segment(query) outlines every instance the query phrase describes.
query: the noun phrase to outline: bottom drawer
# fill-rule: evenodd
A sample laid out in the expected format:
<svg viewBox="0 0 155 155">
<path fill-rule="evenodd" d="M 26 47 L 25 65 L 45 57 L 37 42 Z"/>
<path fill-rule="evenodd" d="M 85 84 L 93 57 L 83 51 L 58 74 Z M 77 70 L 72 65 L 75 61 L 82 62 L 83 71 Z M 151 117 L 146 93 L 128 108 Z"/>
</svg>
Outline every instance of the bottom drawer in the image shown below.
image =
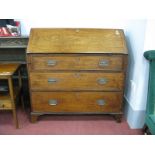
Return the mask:
<svg viewBox="0 0 155 155">
<path fill-rule="evenodd" d="M 32 111 L 35 112 L 59 112 L 63 113 L 68 112 L 80 112 L 84 113 L 85 112 L 89 113 L 90 112 L 94 113 L 101 112 L 120 112 L 122 108 L 122 93 L 120 92 L 32 92 Z"/>
</svg>

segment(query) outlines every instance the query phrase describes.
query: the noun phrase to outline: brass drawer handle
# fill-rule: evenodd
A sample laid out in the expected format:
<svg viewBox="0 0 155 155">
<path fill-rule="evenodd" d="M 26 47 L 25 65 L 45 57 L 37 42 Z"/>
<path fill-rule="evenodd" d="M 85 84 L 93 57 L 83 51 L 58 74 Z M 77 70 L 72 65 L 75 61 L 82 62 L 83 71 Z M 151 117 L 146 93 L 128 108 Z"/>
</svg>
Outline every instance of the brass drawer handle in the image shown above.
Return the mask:
<svg viewBox="0 0 155 155">
<path fill-rule="evenodd" d="M 101 78 L 97 80 L 98 84 L 101 84 L 102 85 L 107 83 L 108 81 L 109 80 L 105 78 Z"/>
<path fill-rule="evenodd" d="M 96 101 L 98 105 L 102 106 L 106 104 L 105 100 L 103 99 L 99 99 Z"/>
<path fill-rule="evenodd" d="M 49 105 L 54 106 L 58 104 L 58 101 L 55 99 L 50 99 L 48 103 Z"/>
<path fill-rule="evenodd" d="M 99 66 L 104 67 L 109 65 L 109 61 L 107 60 L 102 60 L 99 62 Z"/>
<path fill-rule="evenodd" d="M 57 63 L 57 61 L 55 60 L 48 60 L 47 63 L 48 66 L 55 66 Z"/>
<path fill-rule="evenodd" d="M 58 80 L 54 78 L 49 78 L 48 81 L 49 84 L 56 83 Z"/>
</svg>

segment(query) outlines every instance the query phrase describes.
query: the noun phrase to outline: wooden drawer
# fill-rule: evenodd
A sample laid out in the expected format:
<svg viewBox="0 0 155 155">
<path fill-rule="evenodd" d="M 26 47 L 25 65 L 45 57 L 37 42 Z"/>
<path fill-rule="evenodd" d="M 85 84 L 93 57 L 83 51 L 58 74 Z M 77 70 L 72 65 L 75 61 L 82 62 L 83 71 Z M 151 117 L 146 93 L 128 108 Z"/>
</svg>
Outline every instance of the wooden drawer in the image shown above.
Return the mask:
<svg viewBox="0 0 155 155">
<path fill-rule="evenodd" d="M 118 56 L 112 55 L 114 56 L 98 55 L 91 55 L 89 56 L 84 54 L 82 55 L 71 55 L 65 54 L 67 55 L 63 55 L 59 54 L 61 55 L 36 55 L 32 56 L 30 68 L 32 70 L 44 71 L 45 70 L 114 70 L 118 71 L 122 70 L 122 65 L 123 67 L 122 60 L 122 55 Z"/>
<path fill-rule="evenodd" d="M 12 109 L 12 107 L 11 100 L 7 99 L 9 100 L 0 100 L 0 110 L 8 109 Z"/>
<path fill-rule="evenodd" d="M 117 93 L 109 92 L 33 92 L 32 95 L 32 108 L 34 112 L 59 112 L 63 113 L 68 112 L 94 112 L 96 113 L 101 112 L 119 112 L 121 111 L 122 99 L 122 93 L 118 92 Z"/>
<path fill-rule="evenodd" d="M 84 72 L 57 72 L 55 73 L 30 73 L 30 85 L 32 90 L 40 90 L 44 91 L 55 90 L 65 90 L 63 91 L 70 90 L 99 90 L 114 91 L 118 91 L 123 90 L 124 76 L 124 74 L 122 73 L 108 73 Z"/>
</svg>

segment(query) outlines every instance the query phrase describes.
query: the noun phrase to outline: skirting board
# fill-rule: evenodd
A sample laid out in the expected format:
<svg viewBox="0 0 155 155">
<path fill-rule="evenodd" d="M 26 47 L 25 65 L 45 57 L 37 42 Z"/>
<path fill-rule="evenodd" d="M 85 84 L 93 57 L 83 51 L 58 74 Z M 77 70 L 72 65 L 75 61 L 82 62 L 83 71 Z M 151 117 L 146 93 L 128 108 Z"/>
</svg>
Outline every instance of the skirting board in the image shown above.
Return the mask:
<svg viewBox="0 0 155 155">
<path fill-rule="evenodd" d="M 124 99 L 125 100 L 125 104 L 124 111 L 125 117 L 128 123 L 130 128 L 133 129 L 139 129 L 143 128 L 145 120 L 145 111 L 143 110 L 134 110 L 127 101 L 128 100 Z"/>
</svg>

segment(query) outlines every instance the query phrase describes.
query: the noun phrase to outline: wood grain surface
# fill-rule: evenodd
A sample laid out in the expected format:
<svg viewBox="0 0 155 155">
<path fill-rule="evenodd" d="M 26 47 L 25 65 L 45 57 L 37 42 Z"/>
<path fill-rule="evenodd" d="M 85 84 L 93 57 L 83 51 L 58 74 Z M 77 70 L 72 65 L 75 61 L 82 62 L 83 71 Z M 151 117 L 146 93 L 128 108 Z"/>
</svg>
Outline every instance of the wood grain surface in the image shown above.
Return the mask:
<svg viewBox="0 0 155 155">
<path fill-rule="evenodd" d="M 72 90 L 98 90 L 115 91 L 119 91 L 123 90 L 124 74 L 122 73 L 94 73 L 86 72 L 88 73 L 78 72 L 64 72 L 62 73 L 59 72 L 55 73 L 30 73 L 30 83 L 32 90 L 40 90 L 44 91 L 48 90 L 61 90 L 65 91 Z"/>
<path fill-rule="evenodd" d="M 27 53 L 116 53 L 127 54 L 127 50 L 126 45 L 124 38 L 124 34 L 123 30 L 117 29 L 86 29 L 82 28 L 78 29 L 63 29 L 39 28 L 34 28 L 36 29 L 31 29 L 29 42 L 27 50 Z"/>
<path fill-rule="evenodd" d="M 122 61 L 123 57 L 122 55 L 94 55 L 76 54 L 61 54 L 51 55 L 53 54 L 43 55 L 36 54 L 31 57 L 30 67 L 31 70 L 40 71 L 60 70 L 108 70 L 121 71 L 123 67 Z"/>
<path fill-rule="evenodd" d="M 122 101 L 122 93 L 118 92 L 117 93 L 107 92 L 94 92 L 96 93 L 90 92 L 53 92 L 49 93 L 43 92 L 33 92 L 32 95 L 32 107 L 33 111 L 40 112 L 42 111 L 47 112 L 119 112 L 121 111 Z M 50 100 L 56 100 L 56 105 L 50 105 Z M 98 102 L 100 100 L 104 100 L 104 105 L 99 105 Z"/>
</svg>

